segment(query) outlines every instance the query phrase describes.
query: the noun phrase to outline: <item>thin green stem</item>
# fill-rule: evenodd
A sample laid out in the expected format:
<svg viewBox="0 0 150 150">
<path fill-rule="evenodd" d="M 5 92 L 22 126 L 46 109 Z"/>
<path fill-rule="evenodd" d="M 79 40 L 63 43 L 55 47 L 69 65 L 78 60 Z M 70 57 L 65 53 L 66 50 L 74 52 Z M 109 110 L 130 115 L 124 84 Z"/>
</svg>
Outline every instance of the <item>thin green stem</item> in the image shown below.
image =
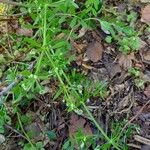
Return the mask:
<svg viewBox="0 0 150 150">
<path fill-rule="evenodd" d="M 45 3 L 44 8 L 44 13 L 43 26 L 43 47 L 45 47 L 47 42 L 46 38 L 47 24 L 47 5 Z"/>
<path fill-rule="evenodd" d="M 85 102 L 82 102 L 82 105 L 91 119 L 95 125 L 102 134 L 106 140 L 114 146 L 117 150 L 122 150 L 115 144 L 117 143 L 115 143 L 110 139 L 109 138 L 105 133 L 98 123 L 97 122 L 90 111 L 89 111 L 88 107 L 83 103 Z"/>
<path fill-rule="evenodd" d="M 105 133 L 101 127 L 99 125 L 92 115 L 90 111 L 89 111 L 87 107 L 84 103 L 83 101 L 82 104 L 89 116 L 94 123 L 95 125 L 102 134 L 106 140 L 112 144 L 117 150 L 120 150 L 116 144 L 110 139 L 109 138 Z M 50 61 L 52 66 L 54 69 L 57 77 L 62 86 L 65 93 L 67 93 L 68 96 L 66 97 L 70 98 L 70 97 L 66 88 L 65 89 L 65 85 L 57 69 L 56 65 L 53 61 L 52 58 L 47 54 L 49 53 L 46 53 L 48 58 L 49 58 Z M 71 85 L 71 83 L 63 70 L 61 70 L 61 71 L 67 82 L 70 87 Z M 75 89 L 74 91 L 78 98 L 79 97 L 80 97 L 77 91 Z"/>
<path fill-rule="evenodd" d="M 44 52 L 47 41 L 46 37 L 47 25 L 47 6 L 45 3 L 44 8 L 44 16 L 42 22 L 43 20 L 43 46 L 42 47 L 44 48 L 41 49 L 42 51 L 40 55 L 39 60 L 38 60 L 35 74 L 37 74 L 39 72 L 41 65 L 42 60 L 44 55 Z"/>
<path fill-rule="evenodd" d="M 60 83 L 63 88 L 63 89 L 69 99 L 69 95 L 65 85 L 58 71 L 57 67 L 50 56 L 46 50 L 45 52 L 53 68 Z"/>
<path fill-rule="evenodd" d="M 63 70 L 63 69 L 58 70 L 57 65 L 59 64 L 55 64 L 55 61 L 53 61 L 53 56 L 52 56 L 54 53 L 53 49 L 50 48 L 50 52 L 49 50 L 46 46 L 46 15 L 45 16 L 44 14 L 43 29 L 43 45 L 44 51 L 48 58 L 52 67 L 53 68 L 56 75 L 63 89 L 64 93 L 64 95 L 65 93 L 70 101 L 71 101 L 71 98 L 69 94 L 65 84 L 64 83 L 60 74 L 59 73 L 60 71 L 67 82 L 68 85 L 71 86 L 72 86 L 70 81 L 69 78 L 68 78 Z M 84 102 L 81 103 L 82 105 L 85 109 L 87 113 L 95 125 L 102 134 L 106 140 L 110 143 L 118 150 L 120 150 L 116 144 L 110 139 L 109 138 L 102 129 L 94 118 L 90 111 L 89 111 L 87 107 L 84 103 Z M 79 93 L 75 90 L 74 91 L 75 95 L 78 97 L 80 97 Z M 77 17 L 77 16 L 75 16 L 68 14 L 63 14 L 61 15 L 66 15 L 72 17 L 76 17 L 79 19 L 81 19 Z M 92 20 L 90 19 L 97 20 L 99 21 L 99 19 L 94 18 L 90 18 L 86 20 Z M 45 4 L 45 12 L 44 10 L 45 14 L 46 14 L 47 7 Z"/>
<path fill-rule="evenodd" d="M 19 124 L 24 135 L 25 135 L 26 139 L 30 144 L 33 148 L 34 146 L 31 140 L 25 131 L 23 127 L 22 123 L 20 119 L 20 115 L 17 111 L 17 116 Z"/>
</svg>

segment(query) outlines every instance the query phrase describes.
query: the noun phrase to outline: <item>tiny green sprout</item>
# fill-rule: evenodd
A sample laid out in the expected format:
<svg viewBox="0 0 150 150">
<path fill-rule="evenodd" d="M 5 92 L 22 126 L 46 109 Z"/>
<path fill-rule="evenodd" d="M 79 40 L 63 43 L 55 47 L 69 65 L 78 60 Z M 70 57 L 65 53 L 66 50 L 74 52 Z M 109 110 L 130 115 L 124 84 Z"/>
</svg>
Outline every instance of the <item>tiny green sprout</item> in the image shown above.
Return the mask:
<svg viewBox="0 0 150 150">
<path fill-rule="evenodd" d="M 123 39 L 118 40 L 119 42 L 118 43 L 120 44 L 120 48 L 119 48 L 121 52 L 124 52 L 122 53 L 127 54 L 131 52 L 132 51 L 137 51 L 139 49 L 140 45 L 140 41 L 138 37 L 134 36 L 130 37 L 123 37 Z"/>
<path fill-rule="evenodd" d="M 127 71 L 133 76 L 136 77 L 136 78 L 140 76 L 140 70 L 137 68 L 131 68 Z"/>
<path fill-rule="evenodd" d="M 108 43 L 112 43 L 112 39 L 114 39 L 110 36 L 107 36 L 105 39 L 106 42 Z"/>
<path fill-rule="evenodd" d="M 139 79 L 135 79 L 135 84 L 138 88 L 143 89 L 144 89 L 144 85 L 145 83 L 143 79 L 137 78 Z"/>
</svg>

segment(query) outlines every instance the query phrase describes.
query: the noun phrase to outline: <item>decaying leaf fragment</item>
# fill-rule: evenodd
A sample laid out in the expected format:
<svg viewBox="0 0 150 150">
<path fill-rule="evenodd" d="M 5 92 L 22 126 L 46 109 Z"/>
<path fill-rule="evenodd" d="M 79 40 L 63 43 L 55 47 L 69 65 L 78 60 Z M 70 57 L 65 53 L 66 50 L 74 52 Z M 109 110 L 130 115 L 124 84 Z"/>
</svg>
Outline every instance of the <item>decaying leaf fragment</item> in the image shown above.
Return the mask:
<svg viewBox="0 0 150 150">
<path fill-rule="evenodd" d="M 125 70 L 127 70 L 132 67 L 132 60 L 136 59 L 135 58 L 134 53 L 132 53 L 128 55 L 121 54 L 118 58 L 118 62 L 121 67 Z"/>
<path fill-rule="evenodd" d="M 141 21 L 146 23 L 149 24 L 150 24 L 150 5 L 148 5 L 145 7 L 144 8 L 141 12 Z"/>
<path fill-rule="evenodd" d="M 90 43 L 88 47 L 87 48 L 86 52 L 88 59 L 92 61 L 93 62 L 99 62 L 97 61 L 101 60 L 104 48 L 103 47 L 101 42 L 95 41 L 91 43 Z"/>
<path fill-rule="evenodd" d="M 18 28 L 16 31 L 17 34 L 22 35 L 29 37 L 32 37 L 33 35 L 33 30 L 31 29 L 22 28 Z"/>
</svg>

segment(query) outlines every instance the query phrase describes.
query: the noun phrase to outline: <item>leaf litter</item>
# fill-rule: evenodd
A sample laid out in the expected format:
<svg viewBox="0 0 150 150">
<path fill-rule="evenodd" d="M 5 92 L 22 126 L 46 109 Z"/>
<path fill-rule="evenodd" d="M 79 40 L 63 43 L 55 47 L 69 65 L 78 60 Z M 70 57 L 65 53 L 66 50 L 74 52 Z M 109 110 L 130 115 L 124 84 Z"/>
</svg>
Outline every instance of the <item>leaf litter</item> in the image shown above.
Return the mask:
<svg viewBox="0 0 150 150">
<path fill-rule="evenodd" d="M 97 31 L 100 33 L 96 35 L 95 31 L 89 31 L 82 28 L 79 32 L 78 36 L 79 40 L 71 41 L 71 45 L 75 48 L 77 58 L 75 63 L 82 73 L 86 72 L 88 77 L 93 83 L 99 81 L 106 81 L 108 84 L 109 95 L 103 100 L 98 97 L 93 97 L 89 100 L 88 104 L 91 109 L 97 120 L 101 121 L 103 128 L 107 128 L 107 130 L 111 132 L 111 125 L 109 122 L 110 120 L 117 121 L 121 120 L 125 118 L 129 121 L 132 116 L 138 114 L 140 108 L 146 104 L 150 97 L 150 51 L 149 46 L 145 40 L 141 43 L 140 52 L 132 52 L 126 55 L 119 52 L 117 45 L 113 44 L 106 44 L 105 39 L 102 35 L 107 36 L 108 32 L 104 33 L 101 29 Z M 37 112 L 33 115 L 40 117 L 40 122 L 36 120 L 32 120 L 31 124 L 26 126 L 25 129 L 27 132 L 31 130 L 37 133 L 33 136 L 33 140 L 41 141 L 45 138 L 45 147 L 48 149 L 60 149 L 68 137 L 74 137 L 80 128 L 82 129 L 84 134 L 93 135 L 93 131 L 98 132 L 98 130 L 91 125 L 91 121 L 81 116 L 71 112 L 70 113 L 66 112 L 66 108 L 63 103 L 59 102 L 53 102 L 51 101 L 53 93 L 54 93 L 58 83 L 54 84 L 54 82 L 48 81 L 44 85 L 49 87 L 49 84 L 53 86 L 52 91 L 43 95 L 39 98 L 35 98 L 37 101 L 28 106 L 25 111 L 23 107 L 21 111 L 27 114 L 27 112 Z M 149 129 L 150 119 L 149 121 L 150 108 L 148 104 L 143 110 L 141 114 L 133 121 L 142 127 L 139 135 L 134 135 L 134 140 L 130 140 L 135 143 L 142 144 L 149 144 L 147 143 L 141 142 L 141 138 L 147 140 L 148 142 L 150 133 Z M 141 20 L 137 20 L 137 24 L 141 25 L 141 22 L 148 24 L 150 23 L 150 5 L 147 3 L 148 1 L 141 0 L 142 3 L 146 3 L 144 7 L 140 4 L 141 10 Z M 139 67 L 142 72 L 138 79 L 142 79 L 144 82 L 144 89 L 140 88 L 135 85 L 135 79 L 138 78 L 128 73 L 129 68 Z M 28 37 L 32 37 L 33 33 L 33 30 L 28 29 L 20 27 L 16 24 L 14 28 L 17 34 Z M 53 133 L 57 138 L 57 140 L 48 140 L 47 137 L 39 136 L 43 129 L 49 131 L 49 133 Z M 125 7 L 130 7 L 127 9 L 131 9 L 135 10 L 134 6 L 127 6 L 123 6 L 120 11 L 125 10 Z M 55 38 L 58 39 L 64 38 L 64 34 L 61 33 Z M 5 137 L 1 134 L 1 141 L 5 142 Z M 3 90 L 4 89 L 4 85 L 0 83 L 0 89 Z M 119 6 L 114 3 L 118 3 L 107 0 L 114 5 Z M 149 146 L 142 146 L 142 149 L 144 150 Z M 11 140 L 15 138 L 10 137 L 10 141 L 9 145 L 11 145 Z M 17 135 L 13 131 L 12 132 L 13 135 Z M 72 69 L 75 68 L 71 65 Z M 1 54 L 3 59 L 3 55 Z M 87 58 L 86 60 L 85 55 Z"/>
</svg>

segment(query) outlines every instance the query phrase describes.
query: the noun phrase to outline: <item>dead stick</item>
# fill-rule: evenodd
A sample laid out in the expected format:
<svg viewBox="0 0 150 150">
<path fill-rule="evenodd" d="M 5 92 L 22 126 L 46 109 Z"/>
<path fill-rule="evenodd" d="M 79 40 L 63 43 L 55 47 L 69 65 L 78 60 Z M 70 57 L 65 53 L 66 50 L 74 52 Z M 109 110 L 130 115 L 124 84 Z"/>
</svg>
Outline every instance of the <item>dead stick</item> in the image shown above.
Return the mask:
<svg viewBox="0 0 150 150">
<path fill-rule="evenodd" d="M 26 139 L 26 137 L 20 133 L 20 132 L 9 125 L 7 124 L 4 125 L 4 126 L 9 129 L 18 134 L 19 135 L 21 135 L 19 136 L 25 139 Z"/>
<path fill-rule="evenodd" d="M 19 3 L 7 0 L 0 0 L 0 3 L 11 4 L 9 5 L 21 6 L 25 6 L 21 3 Z"/>
<path fill-rule="evenodd" d="M 141 150 L 141 146 L 140 145 L 136 145 L 132 143 L 128 143 L 130 144 L 126 144 L 130 147 L 134 147 L 132 148 L 140 149 Z"/>
<path fill-rule="evenodd" d="M 121 134 L 130 123 L 131 125 L 131 121 L 132 122 L 141 114 L 143 110 L 150 102 L 150 97 L 148 100 L 142 107 L 135 116 L 130 119 L 132 120 L 129 120 L 125 126 L 123 128 L 121 132 Z"/>
<path fill-rule="evenodd" d="M 144 137 L 137 135 L 135 135 L 134 138 L 135 140 L 141 143 L 146 145 L 150 145 L 150 139 L 148 139 Z"/>
</svg>

